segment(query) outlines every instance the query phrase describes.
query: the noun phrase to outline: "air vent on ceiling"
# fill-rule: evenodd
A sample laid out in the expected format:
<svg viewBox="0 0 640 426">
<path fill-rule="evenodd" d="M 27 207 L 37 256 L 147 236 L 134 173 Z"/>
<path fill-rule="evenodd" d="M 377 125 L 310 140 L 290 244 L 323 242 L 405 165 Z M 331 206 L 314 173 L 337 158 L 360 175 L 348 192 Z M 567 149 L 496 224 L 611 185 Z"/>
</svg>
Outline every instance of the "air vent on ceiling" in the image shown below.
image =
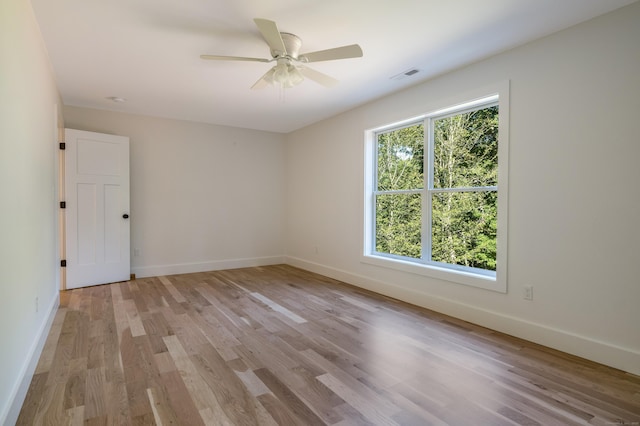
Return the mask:
<svg viewBox="0 0 640 426">
<path fill-rule="evenodd" d="M 410 77 L 420 72 L 420 70 L 415 68 L 413 68 L 398 74 L 391 77 L 392 80 L 401 80 L 405 78 Z"/>
</svg>

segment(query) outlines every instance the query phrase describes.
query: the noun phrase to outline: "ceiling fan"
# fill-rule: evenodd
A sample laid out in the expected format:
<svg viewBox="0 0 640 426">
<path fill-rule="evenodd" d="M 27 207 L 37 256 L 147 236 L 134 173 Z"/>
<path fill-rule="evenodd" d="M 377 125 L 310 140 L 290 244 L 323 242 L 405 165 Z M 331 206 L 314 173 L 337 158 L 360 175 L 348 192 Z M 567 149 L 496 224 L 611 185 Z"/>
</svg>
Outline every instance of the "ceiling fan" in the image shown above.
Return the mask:
<svg viewBox="0 0 640 426">
<path fill-rule="evenodd" d="M 265 19 L 256 18 L 254 21 L 263 37 L 269 46 L 272 59 L 261 58 L 211 55 L 201 55 L 201 59 L 214 60 L 251 61 L 268 63 L 276 61 L 276 65 L 264 74 L 251 88 L 260 89 L 270 84 L 283 88 L 291 88 L 301 83 L 305 77 L 327 87 L 335 85 L 339 82 L 332 77 L 302 65 L 307 63 L 361 57 L 363 53 L 361 47 L 357 44 L 348 45 L 330 49 L 302 54 L 299 53 L 303 42 L 299 37 L 293 34 L 279 31 L 275 22 Z"/>
</svg>

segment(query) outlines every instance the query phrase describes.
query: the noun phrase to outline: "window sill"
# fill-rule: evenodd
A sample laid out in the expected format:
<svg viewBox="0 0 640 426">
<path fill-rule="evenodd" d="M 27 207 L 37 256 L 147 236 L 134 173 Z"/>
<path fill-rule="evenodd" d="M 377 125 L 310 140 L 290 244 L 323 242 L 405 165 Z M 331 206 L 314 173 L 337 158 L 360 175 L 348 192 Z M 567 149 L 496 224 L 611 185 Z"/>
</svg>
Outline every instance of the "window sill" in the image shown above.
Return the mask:
<svg viewBox="0 0 640 426">
<path fill-rule="evenodd" d="M 490 276 L 466 271 L 462 271 L 423 264 L 397 259 L 368 254 L 361 257 L 361 262 L 381 267 L 429 277 L 474 287 L 498 292 L 502 293 L 506 293 L 506 280 L 500 280 L 495 276 Z"/>
</svg>

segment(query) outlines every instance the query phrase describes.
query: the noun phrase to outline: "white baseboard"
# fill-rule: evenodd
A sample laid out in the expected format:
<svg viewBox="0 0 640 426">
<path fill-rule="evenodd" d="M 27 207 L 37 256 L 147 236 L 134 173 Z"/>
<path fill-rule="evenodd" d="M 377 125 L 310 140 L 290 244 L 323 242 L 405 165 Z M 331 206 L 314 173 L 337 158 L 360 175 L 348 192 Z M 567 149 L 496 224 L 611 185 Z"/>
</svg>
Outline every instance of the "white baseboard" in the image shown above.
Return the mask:
<svg viewBox="0 0 640 426">
<path fill-rule="evenodd" d="M 9 397 L 9 402 L 6 407 L 6 411 L 0 414 L 0 425 L 11 425 L 15 424 L 18 418 L 33 376 L 57 311 L 60 301 L 59 296 L 59 292 L 55 291 L 55 296 L 50 304 L 44 320 L 39 329 L 35 339 L 32 344 L 27 357 L 19 372 L 17 381 Z"/>
<path fill-rule="evenodd" d="M 512 316 L 409 289 L 363 276 L 287 255 L 285 262 L 290 265 L 313 272 L 416 305 L 498 331 L 606 365 L 640 376 L 640 352 L 559 329 Z"/>
<path fill-rule="evenodd" d="M 131 273 L 135 274 L 137 278 L 181 274 L 202 272 L 249 267 L 264 266 L 284 263 L 284 256 L 272 256 L 270 257 L 249 258 L 235 259 L 230 259 L 193 263 L 189 263 L 136 267 L 132 268 Z"/>
</svg>

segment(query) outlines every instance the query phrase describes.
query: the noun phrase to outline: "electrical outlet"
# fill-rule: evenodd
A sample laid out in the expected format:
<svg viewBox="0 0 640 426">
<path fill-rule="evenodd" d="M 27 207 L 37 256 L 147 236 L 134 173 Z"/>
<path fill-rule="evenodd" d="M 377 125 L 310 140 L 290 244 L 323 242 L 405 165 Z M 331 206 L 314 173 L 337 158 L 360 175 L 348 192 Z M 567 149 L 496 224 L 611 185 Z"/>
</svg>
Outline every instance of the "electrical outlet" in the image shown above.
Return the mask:
<svg viewBox="0 0 640 426">
<path fill-rule="evenodd" d="M 134 256 L 137 257 L 141 255 L 141 249 L 139 248 L 134 248 Z"/>
<path fill-rule="evenodd" d="M 533 286 L 525 286 L 523 289 L 523 298 L 526 300 L 532 301 L 533 299 Z"/>
</svg>

